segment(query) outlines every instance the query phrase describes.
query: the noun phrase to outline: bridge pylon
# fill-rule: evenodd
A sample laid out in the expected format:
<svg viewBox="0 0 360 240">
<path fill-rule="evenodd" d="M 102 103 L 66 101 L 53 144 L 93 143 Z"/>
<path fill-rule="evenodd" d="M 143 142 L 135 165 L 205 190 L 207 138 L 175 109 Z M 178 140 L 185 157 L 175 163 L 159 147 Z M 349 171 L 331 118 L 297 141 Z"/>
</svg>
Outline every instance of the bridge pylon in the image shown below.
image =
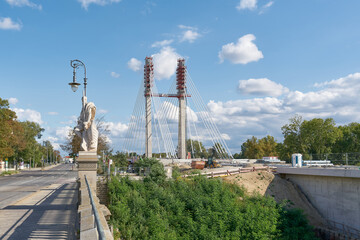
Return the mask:
<svg viewBox="0 0 360 240">
<path fill-rule="evenodd" d="M 145 110 L 145 156 L 149 158 L 153 157 L 152 156 L 152 113 L 151 109 L 152 101 L 151 96 L 152 98 L 152 93 L 151 89 L 153 85 L 154 77 L 153 68 L 152 57 L 146 57 L 145 59 L 144 72 L 144 82 Z"/>
<path fill-rule="evenodd" d="M 176 75 L 177 93 L 179 101 L 179 112 L 178 133 L 178 158 L 181 159 L 185 159 L 186 157 L 186 96 L 186 73 L 185 60 L 183 59 L 178 59 L 178 63 L 176 73 Z"/>
</svg>

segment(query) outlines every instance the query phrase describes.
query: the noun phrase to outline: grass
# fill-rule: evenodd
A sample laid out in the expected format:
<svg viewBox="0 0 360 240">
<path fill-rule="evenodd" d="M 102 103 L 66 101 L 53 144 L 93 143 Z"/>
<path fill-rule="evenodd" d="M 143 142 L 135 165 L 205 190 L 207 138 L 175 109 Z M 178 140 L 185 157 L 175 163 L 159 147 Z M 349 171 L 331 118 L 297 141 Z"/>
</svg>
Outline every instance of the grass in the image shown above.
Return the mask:
<svg viewBox="0 0 360 240">
<path fill-rule="evenodd" d="M 11 175 L 19 173 L 19 171 L 15 170 L 11 170 L 13 171 L 5 171 L 0 174 L 0 176 L 4 176 Z"/>
</svg>

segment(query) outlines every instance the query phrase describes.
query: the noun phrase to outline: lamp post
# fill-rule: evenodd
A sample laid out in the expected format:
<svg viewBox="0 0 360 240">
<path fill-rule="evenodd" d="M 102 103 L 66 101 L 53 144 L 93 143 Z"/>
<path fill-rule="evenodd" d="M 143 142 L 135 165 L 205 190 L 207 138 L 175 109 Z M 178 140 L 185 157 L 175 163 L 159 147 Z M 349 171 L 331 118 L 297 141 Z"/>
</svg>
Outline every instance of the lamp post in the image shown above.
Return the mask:
<svg viewBox="0 0 360 240">
<path fill-rule="evenodd" d="M 86 88 L 87 82 L 86 73 L 86 69 L 85 64 L 81 61 L 77 59 L 70 61 L 70 64 L 73 69 L 73 82 L 70 82 L 69 85 L 70 85 L 72 90 L 75 92 L 77 91 L 79 85 L 81 85 L 80 83 L 76 82 L 76 69 L 78 69 L 81 65 L 84 69 L 84 96 L 86 96 Z"/>
</svg>

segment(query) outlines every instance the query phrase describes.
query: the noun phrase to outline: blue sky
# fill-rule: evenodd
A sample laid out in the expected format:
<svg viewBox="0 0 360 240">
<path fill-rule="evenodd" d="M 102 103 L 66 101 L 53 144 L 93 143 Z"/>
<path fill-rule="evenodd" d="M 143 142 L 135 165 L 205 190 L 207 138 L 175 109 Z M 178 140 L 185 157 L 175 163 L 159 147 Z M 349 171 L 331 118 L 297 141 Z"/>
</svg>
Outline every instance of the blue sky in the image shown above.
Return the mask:
<svg viewBox="0 0 360 240">
<path fill-rule="evenodd" d="M 103 114 L 112 132 L 110 136 L 114 149 L 120 149 L 120 144 L 133 109 L 142 75 L 143 61 L 146 56 L 157 56 L 156 73 L 158 87 L 162 93 L 169 88 L 174 77 L 174 67 L 168 66 L 179 56 L 184 57 L 189 72 L 208 107 L 221 132 L 228 135 L 228 144 L 233 152 L 239 152 L 242 142 L 253 135 L 260 137 L 271 134 L 281 141 L 281 128 L 294 114 L 300 114 L 306 119 L 317 117 L 333 117 L 339 125 L 360 120 L 360 108 L 358 94 L 360 87 L 360 29 L 359 1 L 314 0 L 310 1 L 250 0 L 165 1 L 95 0 L 40 1 L 34 0 L 0 0 L 0 97 L 11 100 L 11 108 L 17 112 L 20 120 L 31 120 L 39 122 L 46 130 L 44 137 L 57 145 L 62 143 L 68 129 L 74 125 L 81 106 L 81 91 L 73 93 L 67 84 L 72 80 L 72 70 L 69 63 L 71 59 L 79 59 L 85 62 L 87 69 L 89 100 L 95 102 L 99 113 Z M 78 80 L 82 79 L 82 72 L 78 71 Z"/>
</svg>

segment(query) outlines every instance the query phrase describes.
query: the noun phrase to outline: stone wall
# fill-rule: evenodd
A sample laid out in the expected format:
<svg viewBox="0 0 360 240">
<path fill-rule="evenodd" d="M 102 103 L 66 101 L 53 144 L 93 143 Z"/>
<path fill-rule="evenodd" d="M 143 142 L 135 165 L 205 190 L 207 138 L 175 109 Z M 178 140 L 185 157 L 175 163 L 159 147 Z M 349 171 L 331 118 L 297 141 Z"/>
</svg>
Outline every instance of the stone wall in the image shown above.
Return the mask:
<svg viewBox="0 0 360 240">
<path fill-rule="evenodd" d="M 98 240 L 98 231 L 95 218 L 94 210 L 92 206 L 89 191 L 86 183 L 84 178 L 80 178 L 79 201 L 79 205 L 78 210 L 80 221 L 80 240 Z M 113 240 L 113 237 L 107 223 L 111 214 L 107 207 L 101 204 L 100 204 L 99 200 L 95 194 L 95 189 L 91 189 L 92 195 L 97 212 L 99 216 L 99 220 L 102 227 L 104 231 L 106 240 Z"/>
<path fill-rule="evenodd" d="M 98 176 L 97 181 L 97 185 L 96 194 L 100 202 L 100 204 L 108 205 L 109 204 L 108 189 L 106 177 L 102 177 Z"/>
</svg>

